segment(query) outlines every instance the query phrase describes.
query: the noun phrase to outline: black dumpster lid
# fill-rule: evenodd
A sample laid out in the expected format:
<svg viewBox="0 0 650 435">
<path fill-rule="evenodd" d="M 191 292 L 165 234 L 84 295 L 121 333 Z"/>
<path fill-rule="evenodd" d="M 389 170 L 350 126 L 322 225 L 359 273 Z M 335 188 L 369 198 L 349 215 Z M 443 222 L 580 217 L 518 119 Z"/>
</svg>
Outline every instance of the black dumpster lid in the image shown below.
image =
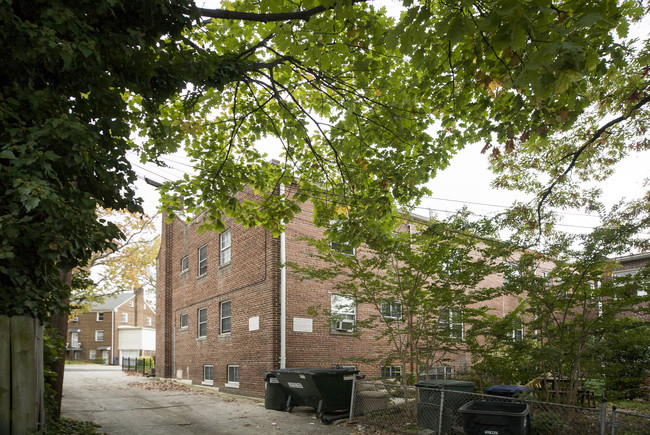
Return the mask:
<svg viewBox="0 0 650 435">
<path fill-rule="evenodd" d="M 300 374 L 306 374 L 314 376 L 323 375 L 350 374 L 355 374 L 359 373 L 359 370 L 348 368 L 342 368 L 338 369 L 334 368 L 289 368 L 283 369 L 274 370 L 268 373 L 277 374 L 287 373 Z"/>
<path fill-rule="evenodd" d="M 530 392 L 534 390 L 529 387 L 517 385 L 494 385 L 486 388 L 485 391 L 487 393 L 517 393 Z"/>
<path fill-rule="evenodd" d="M 424 380 L 416 383 L 415 386 L 418 387 L 423 387 L 443 389 L 451 387 L 469 387 L 473 388 L 475 384 L 471 381 L 451 380 Z"/>
</svg>

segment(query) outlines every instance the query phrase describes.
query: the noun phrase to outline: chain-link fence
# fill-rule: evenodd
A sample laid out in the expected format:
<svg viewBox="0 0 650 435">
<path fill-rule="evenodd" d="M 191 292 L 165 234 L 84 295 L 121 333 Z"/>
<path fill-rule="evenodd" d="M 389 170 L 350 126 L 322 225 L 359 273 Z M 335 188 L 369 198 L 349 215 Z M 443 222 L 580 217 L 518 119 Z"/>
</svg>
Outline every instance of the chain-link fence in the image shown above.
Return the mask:
<svg viewBox="0 0 650 435">
<path fill-rule="evenodd" d="M 495 433 L 540 434 L 556 435 L 561 434 L 594 435 L 650 434 L 650 416 L 621 411 L 613 407 L 608 407 L 606 401 L 599 407 L 588 407 L 570 406 L 534 400 L 529 397 L 513 398 L 442 389 L 405 386 L 379 380 L 355 380 L 350 418 L 361 425 L 392 433 L 445 434 Z"/>
</svg>

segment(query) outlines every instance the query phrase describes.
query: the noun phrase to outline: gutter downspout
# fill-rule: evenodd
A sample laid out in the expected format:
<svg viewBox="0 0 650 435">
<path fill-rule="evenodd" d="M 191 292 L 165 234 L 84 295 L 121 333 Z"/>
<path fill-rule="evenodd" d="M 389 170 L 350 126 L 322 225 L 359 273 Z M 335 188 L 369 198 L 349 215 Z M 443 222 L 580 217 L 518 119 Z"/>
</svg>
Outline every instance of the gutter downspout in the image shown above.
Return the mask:
<svg viewBox="0 0 650 435">
<path fill-rule="evenodd" d="M 114 349 L 115 333 L 115 312 L 113 309 L 111 312 L 111 326 L 112 330 L 111 335 L 111 360 L 109 365 L 113 365 L 115 361 Z"/>
<path fill-rule="evenodd" d="M 280 270 L 280 369 L 286 368 L 286 268 L 285 264 L 286 258 L 286 249 L 285 230 L 280 235 L 280 261 L 281 265 Z M 284 185 L 280 184 L 279 191 L 280 195 L 284 196 L 285 190 Z M 285 224 L 282 220 L 280 224 Z"/>
</svg>

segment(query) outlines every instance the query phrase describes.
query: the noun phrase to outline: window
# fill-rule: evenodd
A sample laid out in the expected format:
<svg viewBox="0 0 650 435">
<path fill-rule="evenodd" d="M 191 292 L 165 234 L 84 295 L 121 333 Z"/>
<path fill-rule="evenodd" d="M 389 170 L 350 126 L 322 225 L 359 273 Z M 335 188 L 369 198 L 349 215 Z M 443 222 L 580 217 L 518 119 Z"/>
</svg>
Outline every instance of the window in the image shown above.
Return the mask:
<svg viewBox="0 0 650 435">
<path fill-rule="evenodd" d="M 78 314 L 72 314 L 71 317 L 71 322 L 78 322 L 79 320 Z"/>
<path fill-rule="evenodd" d="M 152 326 L 152 318 L 150 317 L 146 317 L 146 326 Z"/>
<path fill-rule="evenodd" d="M 351 247 L 346 243 L 341 243 L 332 241 L 331 244 L 331 249 L 335 251 L 340 252 L 345 255 L 354 256 L 355 254 L 355 249 Z"/>
<path fill-rule="evenodd" d="M 231 301 L 221 302 L 220 317 L 220 333 L 222 334 L 231 332 Z"/>
<path fill-rule="evenodd" d="M 204 245 L 198 249 L 198 276 L 206 275 L 207 271 L 207 245 Z"/>
<path fill-rule="evenodd" d="M 128 313 L 122 313 L 122 323 L 127 323 L 128 321 Z"/>
<path fill-rule="evenodd" d="M 180 315 L 180 329 L 183 330 L 188 328 L 188 314 L 186 313 L 184 313 Z"/>
<path fill-rule="evenodd" d="M 184 256 L 181 260 L 181 268 L 180 272 L 181 274 L 186 273 L 189 269 L 189 261 L 188 256 Z"/>
<path fill-rule="evenodd" d="M 96 330 L 95 333 L 95 341 L 99 342 L 104 341 L 104 331 L 102 330 Z"/>
<path fill-rule="evenodd" d="M 76 360 L 80 360 L 81 358 L 81 351 L 74 351 L 74 359 Z"/>
<path fill-rule="evenodd" d="M 401 366 L 383 366 L 385 367 L 381 367 L 381 377 L 384 378 L 400 378 L 401 376 Z"/>
<path fill-rule="evenodd" d="M 460 311 L 447 309 L 447 308 L 440 309 L 439 322 L 441 330 L 446 332 L 450 338 L 457 340 L 462 340 L 464 336 L 464 326 L 461 315 Z"/>
<path fill-rule="evenodd" d="M 90 350 L 89 353 L 89 359 L 92 360 L 96 359 L 96 350 Z"/>
<path fill-rule="evenodd" d="M 213 365 L 204 365 L 203 367 L 203 371 L 204 371 L 202 384 L 207 385 L 213 385 Z"/>
<path fill-rule="evenodd" d="M 198 310 L 198 336 L 199 338 L 208 336 L 207 335 L 207 308 L 202 308 Z"/>
<path fill-rule="evenodd" d="M 130 308 L 131 307 L 134 307 L 134 302 L 132 299 L 129 303 Z"/>
<path fill-rule="evenodd" d="M 514 329 L 512 333 L 512 337 L 515 341 L 522 340 L 523 338 L 523 325 L 518 325 L 517 324 L 516 329 Z"/>
<path fill-rule="evenodd" d="M 237 388 L 239 388 L 239 366 L 237 365 L 229 365 L 228 368 L 228 375 L 227 380 L 226 387 Z"/>
<path fill-rule="evenodd" d="M 98 321 L 99 322 L 104 320 L 104 313 L 97 313 L 96 316 L 96 321 Z"/>
<path fill-rule="evenodd" d="M 442 379 L 444 380 L 449 379 L 453 379 L 455 376 L 455 371 L 454 366 L 434 366 L 429 369 L 428 374 L 428 379 Z M 420 377 L 422 378 L 426 378 L 426 374 Z"/>
<path fill-rule="evenodd" d="M 231 262 L 231 233 L 229 229 L 220 234 L 220 265 L 225 265 Z"/>
<path fill-rule="evenodd" d="M 147 307 L 146 303 L 147 302 L 143 303 L 143 310 L 145 310 L 146 312 Z"/>
<path fill-rule="evenodd" d="M 390 319 L 394 319 L 398 320 L 401 319 L 402 313 L 402 309 L 401 302 L 396 302 L 384 301 L 381 305 L 381 313 L 384 318 Z"/>
<path fill-rule="evenodd" d="M 338 295 L 332 294 L 331 299 L 332 327 L 333 330 L 344 332 L 353 332 L 356 319 L 356 307 L 354 299 L 348 296 Z"/>
</svg>

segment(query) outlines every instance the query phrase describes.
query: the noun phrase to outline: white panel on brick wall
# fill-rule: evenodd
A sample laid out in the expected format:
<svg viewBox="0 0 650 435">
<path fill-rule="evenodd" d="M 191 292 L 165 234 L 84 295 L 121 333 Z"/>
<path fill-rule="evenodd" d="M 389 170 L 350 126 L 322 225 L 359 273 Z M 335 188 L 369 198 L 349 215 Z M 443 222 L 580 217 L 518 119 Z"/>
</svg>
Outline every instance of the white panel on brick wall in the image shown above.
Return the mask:
<svg viewBox="0 0 650 435">
<path fill-rule="evenodd" d="M 294 317 L 293 322 L 293 328 L 294 332 L 313 332 L 313 320 L 309 318 L 298 318 Z"/>
<path fill-rule="evenodd" d="M 249 318 L 249 331 L 254 331 L 259 330 L 259 316 L 257 316 Z"/>
</svg>

